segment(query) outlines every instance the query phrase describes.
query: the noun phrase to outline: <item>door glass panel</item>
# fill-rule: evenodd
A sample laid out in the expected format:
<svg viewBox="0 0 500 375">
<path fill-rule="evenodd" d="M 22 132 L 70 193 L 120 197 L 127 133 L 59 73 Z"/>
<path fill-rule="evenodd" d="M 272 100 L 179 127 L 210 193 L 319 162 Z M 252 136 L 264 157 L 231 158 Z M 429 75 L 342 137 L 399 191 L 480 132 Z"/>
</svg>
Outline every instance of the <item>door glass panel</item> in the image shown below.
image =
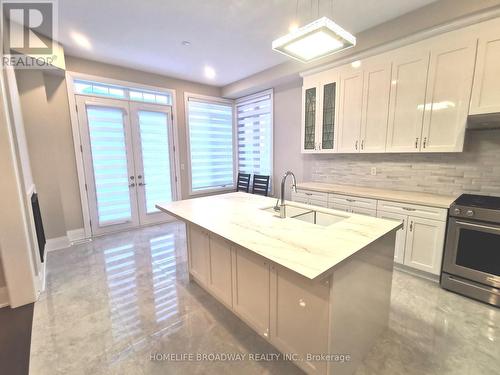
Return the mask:
<svg viewBox="0 0 500 375">
<path fill-rule="evenodd" d="M 154 206 L 161 202 L 168 202 L 172 201 L 171 171 L 170 159 L 168 123 L 168 118 L 166 113 L 141 110 L 138 112 L 144 175 L 142 180 L 145 184 L 146 206 L 147 213 L 153 213 L 160 211 Z"/>
<path fill-rule="evenodd" d="M 310 88 L 305 91 L 305 130 L 304 149 L 311 150 L 315 148 L 315 130 L 316 108 L 316 88 Z"/>
<path fill-rule="evenodd" d="M 334 139 L 334 130 L 335 108 L 336 83 L 331 83 L 324 86 L 323 99 L 324 97 L 323 112 L 322 137 L 322 149 L 333 149 Z"/>
<path fill-rule="evenodd" d="M 457 265 L 494 275 L 500 276 L 500 235 L 481 231 L 465 229 L 460 229 L 456 261 Z"/>
<path fill-rule="evenodd" d="M 97 106 L 87 106 L 87 113 L 96 195 L 99 226 L 115 224 L 131 220 L 131 209 L 128 174 L 124 122 L 124 115 L 122 109 Z"/>
</svg>

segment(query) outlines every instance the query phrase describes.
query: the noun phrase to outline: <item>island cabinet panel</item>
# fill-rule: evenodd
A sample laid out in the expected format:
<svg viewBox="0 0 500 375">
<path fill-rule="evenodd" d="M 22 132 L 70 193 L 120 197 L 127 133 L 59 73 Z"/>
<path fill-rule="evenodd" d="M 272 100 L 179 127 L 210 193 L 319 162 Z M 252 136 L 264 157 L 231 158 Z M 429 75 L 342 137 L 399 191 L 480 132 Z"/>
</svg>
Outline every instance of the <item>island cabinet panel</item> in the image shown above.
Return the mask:
<svg viewBox="0 0 500 375">
<path fill-rule="evenodd" d="M 205 286 L 208 286 L 209 266 L 209 237 L 208 232 L 198 227 L 191 225 L 188 226 L 189 234 L 189 272 L 196 278 L 198 282 Z"/>
<path fill-rule="evenodd" d="M 269 337 L 269 327 L 270 279 L 270 266 L 268 261 L 264 258 L 239 247 L 235 247 L 233 253 L 233 310 L 259 334 L 267 338 Z"/>
<path fill-rule="evenodd" d="M 303 358 L 296 363 L 309 374 L 326 374 L 326 362 L 307 360 L 307 354 L 313 354 L 328 353 L 329 325 L 330 299 L 330 277 L 319 281 L 312 281 L 282 267 L 273 265 L 271 272 L 271 342 L 282 352 L 296 354 Z"/>
<path fill-rule="evenodd" d="M 229 307 L 232 307 L 232 272 L 231 247 L 229 243 L 222 238 L 210 235 L 209 240 L 209 278 L 208 287 L 213 294 L 222 302 Z"/>
</svg>

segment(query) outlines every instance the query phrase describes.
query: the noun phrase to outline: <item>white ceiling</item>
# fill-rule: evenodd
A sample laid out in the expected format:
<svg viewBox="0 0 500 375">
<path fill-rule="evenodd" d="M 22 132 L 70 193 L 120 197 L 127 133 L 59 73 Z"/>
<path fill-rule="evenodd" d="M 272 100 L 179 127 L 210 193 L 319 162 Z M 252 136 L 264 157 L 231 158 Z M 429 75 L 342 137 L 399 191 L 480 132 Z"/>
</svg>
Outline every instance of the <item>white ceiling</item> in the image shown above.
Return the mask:
<svg viewBox="0 0 500 375">
<path fill-rule="evenodd" d="M 288 27 L 295 17 L 297 0 L 84 0 L 60 0 L 59 5 L 59 41 L 64 44 L 67 54 L 189 80 L 222 86 L 287 61 L 287 57 L 271 50 L 272 40 L 288 32 Z M 329 16 L 347 30 L 356 33 L 377 25 L 435 1 L 430 0 L 335 0 L 333 4 L 334 11 L 332 16 L 332 0 L 319 0 L 321 16 Z M 302 25 L 317 17 L 317 0 L 299 0 L 299 17 Z M 72 32 L 81 33 L 89 39 L 92 46 L 91 51 L 80 47 L 70 36 Z M 203 71 L 204 65 L 211 65 L 216 71 L 216 77 L 212 80 L 205 78 Z M 191 45 L 187 47 L 182 45 L 183 40 L 191 41 Z M 311 17 L 310 3 L 314 4 Z"/>
</svg>

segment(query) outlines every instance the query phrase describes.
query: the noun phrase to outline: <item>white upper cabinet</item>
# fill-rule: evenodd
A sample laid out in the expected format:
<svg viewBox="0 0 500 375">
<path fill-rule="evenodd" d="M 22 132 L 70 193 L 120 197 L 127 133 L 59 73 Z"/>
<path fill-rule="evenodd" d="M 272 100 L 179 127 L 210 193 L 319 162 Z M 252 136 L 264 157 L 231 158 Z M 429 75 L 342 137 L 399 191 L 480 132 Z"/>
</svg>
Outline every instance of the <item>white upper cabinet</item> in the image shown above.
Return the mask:
<svg viewBox="0 0 500 375">
<path fill-rule="evenodd" d="M 337 113 L 338 103 L 338 73 L 334 70 L 329 70 L 324 72 L 304 77 L 302 101 L 302 144 L 301 148 L 303 153 L 325 153 L 334 152 L 336 148 Z"/>
<path fill-rule="evenodd" d="M 342 69 L 340 73 L 340 91 L 339 114 L 339 124 L 337 151 L 343 153 L 357 153 L 360 149 L 360 140 L 363 94 L 363 70 L 359 68 L 354 68 L 350 65 Z"/>
<path fill-rule="evenodd" d="M 391 62 L 369 62 L 363 66 L 364 75 L 363 104 L 361 123 L 360 146 L 360 152 L 367 152 L 372 153 L 381 152 L 385 152 L 386 146 L 389 104 L 391 80 Z"/>
<path fill-rule="evenodd" d="M 416 50 L 412 48 L 406 48 L 395 55 L 393 59 L 388 130 L 386 150 L 389 152 L 418 152 L 420 148 L 426 89 L 427 76 L 429 63 L 429 52 L 426 50 Z"/>
<path fill-rule="evenodd" d="M 442 39 L 431 50 L 431 55 L 428 79 L 422 136 L 421 152 L 461 152 L 463 147 L 473 79 L 477 42 L 476 38 L 467 38 L 461 34 L 453 33 L 447 37 Z"/>
<path fill-rule="evenodd" d="M 500 22 L 496 21 L 479 34 L 479 40 L 477 54 L 477 58 L 470 110 L 470 115 L 500 112 Z"/>
<path fill-rule="evenodd" d="M 338 71 L 330 70 L 321 75 L 320 84 L 320 114 L 318 134 L 318 145 L 320 152 L 333 152 L 336 148 L 338 115 L 337 111 L 339 99 L 337 93 L 339 82 L 338 83 L 339 77 Z"/>
<path fill-rule="evenodd" d="M 302 92 L 302 143 L 301 148 L 303 153 L 312 153 L 317 151 L 317 128 L 319 113 L 319 79 L 316 75 L 312 76 L 304 77 Z"/>
<path fill-rule="evenodd" d="M 483 115 L 500 112 L 500 17 L 440 35 L 350 64 L 304 77 L 303 96 L 302 153 L 370 153 L 463 152 L 468 115 Z"/>
</svg>

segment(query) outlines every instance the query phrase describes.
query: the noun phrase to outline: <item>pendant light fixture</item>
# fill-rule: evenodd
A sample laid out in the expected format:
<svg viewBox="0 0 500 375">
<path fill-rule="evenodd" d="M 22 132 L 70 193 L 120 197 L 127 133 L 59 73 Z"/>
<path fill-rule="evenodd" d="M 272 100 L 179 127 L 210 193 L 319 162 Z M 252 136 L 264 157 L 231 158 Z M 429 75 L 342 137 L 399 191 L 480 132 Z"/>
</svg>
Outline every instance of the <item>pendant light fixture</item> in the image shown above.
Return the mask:
<svg viewBox="0 0 500 375">
<path fill-rule="evenodd" d="M 272 49 L 303 62 L 307 62 L 315 60 L 351 47 L 356 46 L 356 40 L 355 36 L 345 30 L 333 21 L 327 17 L 322 17 L 304 26 L 292 30 L 287 34 L 277 39 L 272 42 Z M 298 16 L 298 0 L 297 0 L 296 17 Z M 319 4 L 320 0 L 317 1 L 318 10 L 319 17 Z M 333 12 L 333 0 L 332 2 L 332 14 Z M 312 1 L 311 3 L 311 14 L 312 12 Z"/>
</svg>

